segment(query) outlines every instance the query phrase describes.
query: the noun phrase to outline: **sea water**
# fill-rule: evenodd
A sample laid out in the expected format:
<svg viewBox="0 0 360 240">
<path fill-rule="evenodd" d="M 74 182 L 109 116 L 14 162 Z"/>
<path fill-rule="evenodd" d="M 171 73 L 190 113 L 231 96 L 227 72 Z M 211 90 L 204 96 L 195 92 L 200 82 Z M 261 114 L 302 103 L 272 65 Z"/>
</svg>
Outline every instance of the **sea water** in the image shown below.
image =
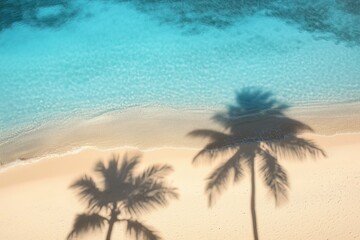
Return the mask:
<svg viewBox="0 0 360 240">
<path fill-rule="evenodd" d="M 0 32 L 0 142 L 11 141 L 25 131 L 39 128 L 48 122 L 90 118 L 108 112 L 135 107 L 167 107 L 184 110 L 199 109 L 217 109 L 232 101 L 234 92 L 244 87 L 255 86 L 270 90 L 281 100 L 293 106 L 325 105 L 360 101 L 360 41 L 356 41 L 356 36 L 360 35 L 359 13 L 346 11 L 335 5 L 330 12 L 333 17 L 322 21 L 315 19 L 313 24 L 299 21 L 307 21 L 307 14 L 298 13 L 294 17 L 274 14 L 272 9 L 265 7 L 247 6 L 248 11 L 233 12 L 228 9 L 220 8 L 235 1 L 223 1 L 204 9 L 205 3 L 191 7 L 192 1 L 82 1 L 78 0 L 64 6 L 64 1 L 36 1 L 34 17 L 4 25 Z"/>
</svg>

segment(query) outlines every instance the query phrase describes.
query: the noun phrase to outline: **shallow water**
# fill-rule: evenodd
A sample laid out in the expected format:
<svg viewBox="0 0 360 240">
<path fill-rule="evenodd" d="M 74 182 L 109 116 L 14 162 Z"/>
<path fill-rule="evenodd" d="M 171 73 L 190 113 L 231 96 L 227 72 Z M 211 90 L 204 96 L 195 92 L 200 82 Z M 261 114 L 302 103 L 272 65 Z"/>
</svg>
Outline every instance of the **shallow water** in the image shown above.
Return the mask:
<svg viewBox="0 0 360 240">
<path fill-rule="evenodd" d="M 231 7 L 232 1 L 217 4 L 215 0 L 205 8 L 201 1 L 197 4 L 162 1 L 116 1 L 108 2 L 98 1 L 74 1 L 70 4 L 37 5 L 35 12 L 37 22 L 28 20 L 16 21 L 10 25 L 4 25 L 0 33 L 0 142 L 14 141 L 17 136 L 55 121 L 62 123 L 94 118 L 105 113 L 137 107 L 173 108 L 185 111 L 196 110 L 213 111 L 232 101 L 234 91 L 249 86 L 257 86 L 273 91 L 279 99 L 296 107 L 345 103 L 357 104 L 360 100 L 360 45 L 354 39 L 360 31 L 355 25 L 360 19 L 358 15 L 336 5 L 329 12 L 332 16 L 329 21 L 320 21 L 322 16 L 314 15 L 314 23 L 302 22 L 302 17 L 312 13 L 293 12 L 293 20 L 277 9 L 266 5 L 262 7 L 247 6 L 248 11 L 233 11 Z M 349 33 L 344 34 L 340 25 Z"/>
</svg>

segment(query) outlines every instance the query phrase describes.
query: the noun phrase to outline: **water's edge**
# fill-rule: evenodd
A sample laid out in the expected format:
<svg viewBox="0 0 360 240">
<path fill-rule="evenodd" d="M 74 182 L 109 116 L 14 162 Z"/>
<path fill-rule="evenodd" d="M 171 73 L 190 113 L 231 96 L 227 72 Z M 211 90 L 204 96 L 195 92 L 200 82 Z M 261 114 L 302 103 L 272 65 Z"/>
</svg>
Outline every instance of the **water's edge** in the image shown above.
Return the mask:
<svg viewBox="0 0 360 240">
<path fill-rule="evenodd" d="M 0 144 L 0 159 L 3 164 L 8 164 L 14 161 L 22 161 L 55 154 L 60 154 L 73 151 L 77 151 L 85 146 L 109 149 L 124 146 L 136 148 L 142 151 L 157 148 L 167 147 L 196 149 L 201 147 L 204 142 L 186 137 L 187 133 L 198 128 L 222 129 L 211 121 L 211 116 L 218 111 L 207 111 L 196 109 L 186 111 L 172 108 L 149 108 L 136 107 L 128 110 L 113 111 L 102 114 L 89 119 L 81 120 L 77 119 L 65 124 L 54 122 L 35 130 L 21 134 L 14 139 Z M 358 103 L 349 103 L 345 104 L 327 105 L 305 107 L 295 107 L 288 112 L 288 116 L 304 122 L 312 127 L 315 135 L 326 136 L 333 136 L 345 134 L 355 134 L 360 133 L 360 110 Z"/>
</svg>

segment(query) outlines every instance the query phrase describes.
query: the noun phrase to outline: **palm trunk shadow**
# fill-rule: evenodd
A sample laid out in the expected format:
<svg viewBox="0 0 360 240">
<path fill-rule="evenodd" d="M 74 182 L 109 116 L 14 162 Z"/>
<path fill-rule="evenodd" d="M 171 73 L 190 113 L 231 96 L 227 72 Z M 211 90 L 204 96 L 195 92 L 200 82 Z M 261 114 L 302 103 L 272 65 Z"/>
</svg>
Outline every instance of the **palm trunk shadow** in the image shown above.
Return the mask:
<svg viewBox="0 0 360 240">
<path fill-rule="evenodd" d="M 94 170 L 102 181 L 102 186 L 98 186 L 96 181 L 92 178 L 85 175 L 73 183 L 70 187 L 77 190 L 79 197 L 87 203 L 87 207 L 86 212 L 77 216 L 73 225 L 73 230 L 68 234 L 68 239 L 72 239 L 92 230 L 101 230 L 108 224 L 105 240 L 110 240 L 115 224 L 126 223 L 126 233 L 131 237 L 138 239 L 146 239 L 159 240 L 161 239 L 157 232 L 150 227 L 137 220 L 140 214 L 149 210 L 160 207 L 165 207 L 172 198 L 178 198 L 177 189 L 173 187 L 166 181 L 165 177 L 172 171 L 172 167 L 165 165 L 154 165 L 147 168 L 141 172 L 137 172 L 136 169 L 140 162 L 140 156 L 128 157 L 126 154 L 120 164 L 118 157 L 113 157 L 109 162 L 107 167 L 103 162 L 98 162 Z"/>
<path fill-rule="evenodd" d="M 255 180 L 255 170 L 254 161 L 252 161 L 251 164 L 251 211 L 253 230 L 253 234 L 254 240 L 258 240 L 259 239 L 258 234 L 257 222 L 255 201 L 256 201 L 255 197 L 256 194 L 255 189 L 256 191 Z"/>
<path fill-rule="evenodd" d="M 206 186 L 205 191 L 208 196 L 209 206 L 213 205 L 216 199 L 228 186 L 231 179 L 235 183 L 241 180 L 244 174 L 243 166 L 247 166 L 251 176 L 251 202 L 250 209 L 252 218 L 253 232 L 253 236 L 255 240 L 259 240 L 255 201 L 256 192 L 255 179 L 255 160 L 260 162 L 260 170 L 264 183 L 272 194 L 277 205 L 286 200 L 289 188 L 287 173 L 280 163 L 281 158 L 293 158 L 302 159 L 310 157 L 315 158 L 321 156 L 325 156 L 325 152 L 313 142 L 310 140 L 299 137 L 298 135 L 305 132 L 313 132 L 311 127 L 297 120 L 288 117 L 285 113 L 289 106 L 278 101 L 271 92 L 255 88 L 246 88 L 236 94 L 236 101 L 234 105 L 229 105 L 225 112 L 219 112 L 212 117 L 213 121 L 223 127 L 225 131 L 219 131 L 208 129 L 197 129 L 187 134 L 192 137 L 199 137 L 209 139 L 209 143 L 194 157 L 193 163 L 198 163 L 202 160 L 212 164 L 216 160 L 222 159 L 222 162 L 214 169 L 206 180 Z"/>
</svg>

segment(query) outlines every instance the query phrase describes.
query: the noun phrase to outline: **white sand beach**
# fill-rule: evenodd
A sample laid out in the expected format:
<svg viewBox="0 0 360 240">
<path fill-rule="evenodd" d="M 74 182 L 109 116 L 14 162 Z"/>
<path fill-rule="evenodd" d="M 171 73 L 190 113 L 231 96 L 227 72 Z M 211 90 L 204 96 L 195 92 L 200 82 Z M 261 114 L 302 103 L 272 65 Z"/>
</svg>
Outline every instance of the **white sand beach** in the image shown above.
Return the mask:
<svg viewBox="0 0 360 240">
<path fill-rule="evenodd" d="M 345 134 L 328 137 L 310 135 L 327 153 L 328 157 L 314 161 L 310 159 L 302 161 L 281 160 L 288 172 L 290 180 L 290 188 L 289 201 L 276 208 L 273 200 L 264 187 L 260 176 L 257 177 L 257 210 L 260 239 L 318 239 L 360 239 L 360 232 L 358 226 L 360 219 L 359 201 L 360 197 L 360 163 L 359 158 L 360 134 Z M 107 160 L 114 154 L 122 154 L 126 151 L 134 152 L 134 149 L 122 149 L 102 150 L 87 148 L 80 151 L 59 156 L 49 157 L 37 162 L 11 168 L 0 173 L 0 227 L 0 238 L 9 240 L 22 239 L 65 239 L 70 230 L 76 214 L 84 210 L 86 204 L 79 202 L 75 192 L 68 187 L 73 181 L 86 173 L 93 175 L 92 169 L 99 159 Z M 143 152 L 142 166 L 146 166 L 155 163 L 164 163 L 171 164 L 175 170 L 170 176 L 171 182 L 179 189 L 180 199 L 171 201 L 169 206 L 142 216 L 146 223 L 156 228 L 164 239 L 178 240 L 183 239 L 204 239 L 208 240 L 227 239 L 252 239 L 250 209 L 249 174 L 237 185 L 228 189 L 218 200 L 213 208 L 209 209 L 204 191 L 204 179 L 212 168 L 208 166 L 193 166 L 190 161 L 198 149 L 163 148 L 150 150 Z M 104 239 L 104 232 L 86 234 L 81 239 Z M 122 227 L 115 227 L 114 239 L 126 239 Z"/>
</svg>

